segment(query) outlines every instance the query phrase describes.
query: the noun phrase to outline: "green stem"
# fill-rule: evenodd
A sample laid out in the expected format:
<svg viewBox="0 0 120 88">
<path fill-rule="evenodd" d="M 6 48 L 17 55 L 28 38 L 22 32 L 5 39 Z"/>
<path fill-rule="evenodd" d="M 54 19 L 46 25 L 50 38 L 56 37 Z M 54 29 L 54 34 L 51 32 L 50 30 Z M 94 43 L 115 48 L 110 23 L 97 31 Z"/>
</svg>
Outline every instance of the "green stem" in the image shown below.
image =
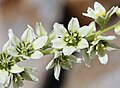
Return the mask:
<svg viewBox="0 0 120 88">
<path fill-rule="evenodd" d="M 102 30 L 97 31 L 95 35 L 96 38 L 97 36 L 106 32 L 112 30 L 118 25 L 120 25 L 120 21 L 115 24 L 109 27 Z"/>
</svg>

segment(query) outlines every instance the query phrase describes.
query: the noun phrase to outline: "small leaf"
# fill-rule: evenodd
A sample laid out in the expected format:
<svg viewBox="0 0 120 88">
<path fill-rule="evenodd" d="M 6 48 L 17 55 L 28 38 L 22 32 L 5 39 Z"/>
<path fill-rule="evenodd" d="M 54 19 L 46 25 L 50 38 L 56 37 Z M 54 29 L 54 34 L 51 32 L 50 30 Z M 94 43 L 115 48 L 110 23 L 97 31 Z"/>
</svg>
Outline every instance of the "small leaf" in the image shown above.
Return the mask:
<svg viewBox="0 0 120 88">
<path fill-rule="evenodd" d="M 63 69 L 67 70 L 71 70 L 72 68 L 72 63 L 71 62 L 67 62 L 63 64 L 61 64 L 61 65 Z"/>
</svg>

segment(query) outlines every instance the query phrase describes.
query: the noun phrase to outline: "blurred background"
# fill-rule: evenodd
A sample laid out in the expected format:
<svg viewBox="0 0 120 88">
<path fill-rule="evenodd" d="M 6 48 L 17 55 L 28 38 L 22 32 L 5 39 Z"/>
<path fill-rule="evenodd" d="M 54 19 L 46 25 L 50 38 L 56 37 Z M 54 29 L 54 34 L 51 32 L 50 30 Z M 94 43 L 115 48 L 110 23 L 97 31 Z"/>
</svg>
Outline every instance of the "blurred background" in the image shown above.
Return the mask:
<svg viewBox="0 0 120 88">
<path fill-rule="evenodd" d="M 114 5 L 120 5 L 120 0 L 0 0 L 0 50 L 2 50 L 2 47 L 7 40 L 8 40 L 8 36 L 7 33 L 9 28 L 12 28 L 15 33 L 19 38 L 27 27 L 27 24 L 31 25 L 33 28 L 35 24 L 35 22 L 40 21 L 42 22 L 45 28 L 48 32 L 48 33 L 53 29 L 52 26 L 55 22 L 63 23 L 66 28 L 71 17 L 76 17 L 79 19 L 81 27 L 83 25 L 88 25 L 92 19 L 82 16 L 82 12 L 86 12 L 88 7 L 93 7 L 95 1 L 97 1 L 104 5 L 104 6 L 107 10 L 107 11 Z M 35 74 L 39 77 L 40 81 L 36 83 L 25 81 L 25 85 L 24 88 L 119 88 L 120 86 L 120 53 L 119 51 L 109 52 L 109 61 L 107 65 L 101 65 L 97 59 L 94 59 L 91 64 L 91 68 L 85 67 L 84 63 L 80 64 L 76 64 L 73 69 L 74 70 L 68 71 L 66 71 L 62 70 L 62 71 L 59 82 L 54 79 L 53 74 L 53 70 L 46 71 L 45 68 L 48 63 L 52 58 L 53 57 L 49 55 L 44 57 L 40 60 L 36 60 L 24 61 L 24 62 L 20 64 L 27 67 L 29 66 L 38 68 L 38 72 Z M 119 19 L 114 16 L 112 16 L 111 21 L 107 24 L 109 25 L 113 24 L 119 20 Z M 120 46 L 120 38 L 115 41 L 114 42 Z M 108 34 L 113 34 L 113 32 L 108 32 Z"/>
</svg>

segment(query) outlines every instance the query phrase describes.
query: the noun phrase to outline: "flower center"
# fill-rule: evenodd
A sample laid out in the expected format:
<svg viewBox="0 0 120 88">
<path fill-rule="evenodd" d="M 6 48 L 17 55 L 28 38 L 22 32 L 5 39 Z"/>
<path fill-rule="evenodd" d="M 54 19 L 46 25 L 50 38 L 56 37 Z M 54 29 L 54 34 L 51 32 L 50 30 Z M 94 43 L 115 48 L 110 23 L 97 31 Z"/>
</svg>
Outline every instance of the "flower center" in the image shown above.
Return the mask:
<svg viewBox="0 0 120 88">
<path fill-rule="evenodd" d="M 23 54 L 27 56 L 32 56 L 30 55 L 34 53 L 34 49 L 32 44 L 23 42 L 22 42 L 20 43 L 19 44 L 16 49 L 17 50 L 19 55 Z"/>
<path fill-rule="evenodd" d="M 71 31 L 70 33 L 66 33 L 65 38 L 64 36 L 64 41 L 68 42 L 67 43 L 67 45 L 71 46 L 69 45 L 76 46 L 80 40 L 81 37 L 77 35 L 79 34 L 76 32 L 72 33 Z"/>
</svg>

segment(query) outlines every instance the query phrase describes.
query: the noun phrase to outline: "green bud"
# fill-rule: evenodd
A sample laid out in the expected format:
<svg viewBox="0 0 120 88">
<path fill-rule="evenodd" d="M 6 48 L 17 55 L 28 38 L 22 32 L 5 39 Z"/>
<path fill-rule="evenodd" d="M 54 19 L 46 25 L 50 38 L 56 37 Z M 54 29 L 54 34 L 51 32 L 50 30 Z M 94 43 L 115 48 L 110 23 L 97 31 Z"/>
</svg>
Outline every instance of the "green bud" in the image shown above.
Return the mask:
<svg viewBox="0 0 120 88">
<path fill-rule="evenodd" d="M 120 17 L 120 8 L 118 8 L 118 10 L 116 12 L 117 16 Z"/>
</svg>

